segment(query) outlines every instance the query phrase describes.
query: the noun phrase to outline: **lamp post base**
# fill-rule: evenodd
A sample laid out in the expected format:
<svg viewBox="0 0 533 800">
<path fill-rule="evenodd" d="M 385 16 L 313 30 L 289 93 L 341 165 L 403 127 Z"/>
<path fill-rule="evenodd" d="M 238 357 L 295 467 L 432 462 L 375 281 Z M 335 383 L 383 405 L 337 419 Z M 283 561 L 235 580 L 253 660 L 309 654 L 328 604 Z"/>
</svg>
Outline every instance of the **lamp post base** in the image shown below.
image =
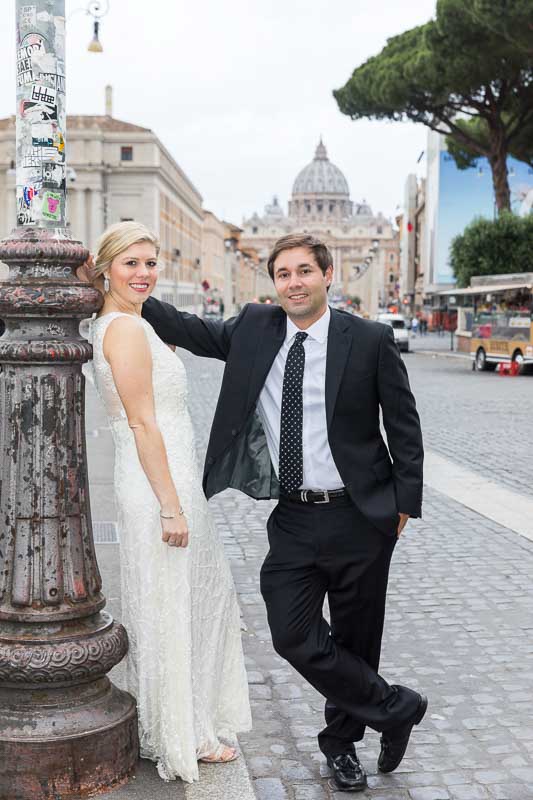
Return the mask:
<svg viewBox="0 0 533 800">
<path fill-rule="evenodd" d="M 2 733 L 0 744 L 0 800 L 64 800 L 110 789 L 123 783 L 134 771 L 138 758 L 139 749 L 135 700 L 128 694 L 118 689 L 106 677 L 81 689 L 48 689 L 29 693 L 25 690 L 0 690 L 0 729 Z"/>
</svg>

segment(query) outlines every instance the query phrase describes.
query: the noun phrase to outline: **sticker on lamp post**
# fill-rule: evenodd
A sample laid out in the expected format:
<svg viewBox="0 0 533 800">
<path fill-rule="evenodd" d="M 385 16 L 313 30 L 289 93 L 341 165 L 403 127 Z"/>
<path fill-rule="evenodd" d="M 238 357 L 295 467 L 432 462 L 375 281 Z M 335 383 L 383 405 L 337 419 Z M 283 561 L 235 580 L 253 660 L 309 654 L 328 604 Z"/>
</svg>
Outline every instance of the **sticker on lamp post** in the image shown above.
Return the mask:
<svg viewBox="0 0 533 800">
<path fill-rule="evenodd" d="M 19 20 L 21 27 L 35 27 L 37 19 L 36 9 L 36 5 L 27 5 L 21 7 Z"/>
<path fill-rule="evenodd" d="M 61 194 L 49 191 L 44 191 L 43 196 L 41 211 L 43 217 L 48 220 L 55 221 L 59 221 L 61 218 Z"/>
</svg>

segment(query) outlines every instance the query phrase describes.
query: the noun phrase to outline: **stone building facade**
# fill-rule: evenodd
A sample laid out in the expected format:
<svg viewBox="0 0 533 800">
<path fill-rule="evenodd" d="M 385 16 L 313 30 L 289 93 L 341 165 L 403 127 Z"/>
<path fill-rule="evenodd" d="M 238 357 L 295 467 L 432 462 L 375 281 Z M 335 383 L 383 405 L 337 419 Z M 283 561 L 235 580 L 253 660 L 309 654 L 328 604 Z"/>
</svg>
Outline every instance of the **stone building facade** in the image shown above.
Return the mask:
<svg viewBox="0 0 533 800">
<path fill-rule="evenodd" d="M 257 213 L 244 221 L 241 242 L 242 247 L 256 250 L 261 263 L 265 263 L 268 253 L 277 239 L 291 232 L 310 233 L 326 241 L 332 253 L 335 273 L 334 282 L 330 294 L 332 300 L 349 297 L 358 297 L 361 301 L 361 309 L 371 314 L 377 313 L 378 308 L 397 302 L 399 290 L 399 238 L 391 222 L 380 213 L 375 215 L 367 202 L 355 203 L 351 200 L 349 186 L 341 170 L 329 160 L 325 145 L 320 140 L 313 160 L 297 174 L 286 214 L 276 197 L 265 208 L 263 215 Z"/>
</svg>

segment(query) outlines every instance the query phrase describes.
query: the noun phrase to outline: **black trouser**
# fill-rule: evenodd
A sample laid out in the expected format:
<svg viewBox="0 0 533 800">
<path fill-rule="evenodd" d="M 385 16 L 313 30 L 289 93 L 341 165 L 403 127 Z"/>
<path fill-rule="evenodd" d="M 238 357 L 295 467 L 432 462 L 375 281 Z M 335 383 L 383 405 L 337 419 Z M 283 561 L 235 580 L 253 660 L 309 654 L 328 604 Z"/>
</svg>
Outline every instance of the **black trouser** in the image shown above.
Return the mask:
<svg viewBox="0 0 533 800">
<path fill-rule="evenodd" d="M 389 685 L 377 672 L 380 654 L 389 566 L 396 538 L 382 534 L 367 521 L 346 496 L 326 504 L 303 504 L 283 498 L 270 516 L 267 526 L 270 548 L 261 571 L 261 591 L 265 601 L 274 647 L 307 681 L 326 697 L 325 715 L 327 726 L 319 735 L 319 747 L 327 756 L 353 751 L 353 743 L 363 737 L 366 724 L 377 731 L 383 731 L 402 723 L 415 712 L 420 696 L 406 687 Z M 323 604 L 327 593 L 332 626 L 323 618 Z"/>
</svg>

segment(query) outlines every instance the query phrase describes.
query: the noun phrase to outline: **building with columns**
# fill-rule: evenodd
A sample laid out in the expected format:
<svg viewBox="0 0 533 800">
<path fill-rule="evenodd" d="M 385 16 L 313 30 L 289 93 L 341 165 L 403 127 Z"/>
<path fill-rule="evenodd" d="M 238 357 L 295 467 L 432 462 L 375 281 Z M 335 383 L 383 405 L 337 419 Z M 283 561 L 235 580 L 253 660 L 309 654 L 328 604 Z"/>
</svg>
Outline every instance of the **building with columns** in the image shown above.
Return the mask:
<svg viewBox="0 0 533 800">
<path fill-rule="evenodd" d="M 379 308 L 397 302 L 399 287 L 399 238 L 390 221 L 379 212 L 376 216 L 365 201 L 356 204 L 351 200 L 349 187 L 343 172 L 330 161 L 324 143 L 320 140 L 312 161 L 299 172 L 295 179 L 286 215 L 276 196 L 265 208 L 263 215 L 255 213 L 243 222 L 241 246 L 246 249 L 254 249 L 263 264 L 276 240 L 282 236 L 295 232 L 310 233 L 325 241 L 331 250 L 334 264 L 334 280 L 330 297 L 356 297 L 360 299 L 362 310 L 374 315 Z"/>
</svg>

